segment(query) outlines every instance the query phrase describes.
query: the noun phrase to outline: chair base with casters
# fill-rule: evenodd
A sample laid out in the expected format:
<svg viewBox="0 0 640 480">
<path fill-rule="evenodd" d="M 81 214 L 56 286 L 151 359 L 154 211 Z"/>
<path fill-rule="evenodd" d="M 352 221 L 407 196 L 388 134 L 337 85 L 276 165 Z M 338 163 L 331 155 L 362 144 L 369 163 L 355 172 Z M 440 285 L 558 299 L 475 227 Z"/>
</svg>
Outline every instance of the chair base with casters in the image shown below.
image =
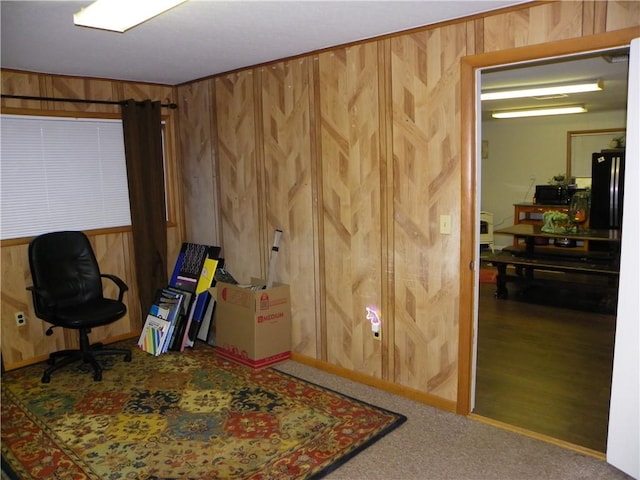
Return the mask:
<svg viewBox="0 0 640 480">
<path fill-rule="evenodd" d="M 90 329 L 82 327 L 79 331 L 80 348 L 57 351 L 50 354 L 47 362 L 50 366 L 43 374 L 41 381 L 44 383 L 49 383 L 53 372 L 61 368 L 76 362 L 81 361 L 85 364 L 89 364 L 93 370 L 93 377 L 94 381 L 101 381 L 103 369 L 95 357 L 109 355 L 124 355 L 124 362 L 130 362 L 132 358 L 131 350 L 126 349 L 104 348 L 103 343 L 98 343 L 90 344 L 88 336 Z M 52 332 L 51 327 L 46 333 L 50 336 Z"/>
</svg>

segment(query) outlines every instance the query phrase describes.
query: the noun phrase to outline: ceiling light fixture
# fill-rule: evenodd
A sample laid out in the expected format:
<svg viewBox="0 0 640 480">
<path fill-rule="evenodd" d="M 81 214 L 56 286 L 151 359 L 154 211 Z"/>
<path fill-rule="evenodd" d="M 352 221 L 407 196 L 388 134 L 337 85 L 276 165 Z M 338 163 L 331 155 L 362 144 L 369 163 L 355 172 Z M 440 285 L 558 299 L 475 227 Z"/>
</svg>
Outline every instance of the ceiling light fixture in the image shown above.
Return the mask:
<svg viewBox="0 0 640 480">
<path fill-rule="evenodd" d="M 74 24 L 81 26 L 113 31 L 122 33 L 133 27 L 142 23 L 184 2 L 187 0 L 98 0 L 74 14 Z"/>
<path fill-rule="evenodd" d="M 488 91 L 481 94 L 481 101 L 533 97 L 589 92 L 603 90 L 604 86 L 602 80 L 595 80 L 584 83 L 561 84 L 531 87 L 521 89 L 517 89 L 494 91 Z"/>
<path fill-rule="evenodd" d="M 540 116 L 557 115 L 567 114 L 584 113 L 588 110 L 582 105 L 571 105 L 573 106 L 552 107 L 531 109 L 511 110 L 496 112 L 491 113 L 493 118 L 516 118 Z"/>
</svg>

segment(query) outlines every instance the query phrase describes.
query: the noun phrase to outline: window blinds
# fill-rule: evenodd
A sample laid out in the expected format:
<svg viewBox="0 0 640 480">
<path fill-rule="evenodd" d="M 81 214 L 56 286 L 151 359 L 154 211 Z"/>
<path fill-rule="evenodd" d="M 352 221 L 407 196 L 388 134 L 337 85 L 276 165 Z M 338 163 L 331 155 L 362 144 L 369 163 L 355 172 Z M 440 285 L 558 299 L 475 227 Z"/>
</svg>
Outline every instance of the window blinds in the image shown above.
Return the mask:
<svg viewBox="0 0 640 480">
<path fill-rule="evenodd" d="M 0 163 L 1 189 L 1 219 L 0 230 L 2 239 L 28 237 L 51 231 L 62 230 L 88 230 L 131 225 L 122 125 L 120 120 L 2 115 Z"/>
</svg>

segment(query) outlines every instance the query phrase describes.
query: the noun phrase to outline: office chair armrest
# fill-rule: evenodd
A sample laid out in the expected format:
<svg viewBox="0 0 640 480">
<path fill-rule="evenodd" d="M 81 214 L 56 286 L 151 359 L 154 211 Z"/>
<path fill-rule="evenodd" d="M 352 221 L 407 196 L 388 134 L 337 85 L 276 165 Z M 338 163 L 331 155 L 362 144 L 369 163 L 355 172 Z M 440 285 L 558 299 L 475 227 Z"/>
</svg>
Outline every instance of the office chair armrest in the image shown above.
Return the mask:
<svg viewBox="0 0 640 480">
<path fill-rule="evenodd" d="M 112 281 L 118 286 L 119 290 L 118 301 L 122 302 L 123 298 L 125 292 L 128 291 L 128 287 L 124 282 L 123 280 L 116 276 L 111 274 L 101 274 L 101 278 L 102 277 L 106 278 Z"/>
<path fill-rule="evenodd" d="M 36 295 L 40 297 L 44 300 L 49 304 L 53 304 L 52 300 L 54 300 L 52 296 L 47 290 L 43 289 L 37 288 L 34 286 L 27 286 L 26 289 Z"/>
<path fill-rule="evenodd" d="M 47 290 L 43 289 L 36 288 L 35 286 L 29 286 L 25 288 L 31 292 L 34 298 L 34 304 L 36 304 L 36 297 L 40 298 L 40 304 L 46 305 L 47 308 L 51 308 L 55 307 L 56 303 L 54 298 Z"/>
</svg>

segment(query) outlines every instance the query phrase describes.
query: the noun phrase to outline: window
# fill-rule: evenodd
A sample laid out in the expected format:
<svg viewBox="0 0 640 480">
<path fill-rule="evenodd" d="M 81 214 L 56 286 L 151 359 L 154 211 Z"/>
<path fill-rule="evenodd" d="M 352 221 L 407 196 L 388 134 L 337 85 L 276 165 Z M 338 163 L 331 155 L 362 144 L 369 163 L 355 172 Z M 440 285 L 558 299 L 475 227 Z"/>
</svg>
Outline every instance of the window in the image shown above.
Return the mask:
<svg viewBox="0 0 640 480">
<path fill-rule="evenodd" d="M 131 225 L 122 124 L 120 120 L 2 115 L 0 170 L 1 182 L 1 239 L 28 237 L 55 230 L 89 230 Z"/>
</svg>

